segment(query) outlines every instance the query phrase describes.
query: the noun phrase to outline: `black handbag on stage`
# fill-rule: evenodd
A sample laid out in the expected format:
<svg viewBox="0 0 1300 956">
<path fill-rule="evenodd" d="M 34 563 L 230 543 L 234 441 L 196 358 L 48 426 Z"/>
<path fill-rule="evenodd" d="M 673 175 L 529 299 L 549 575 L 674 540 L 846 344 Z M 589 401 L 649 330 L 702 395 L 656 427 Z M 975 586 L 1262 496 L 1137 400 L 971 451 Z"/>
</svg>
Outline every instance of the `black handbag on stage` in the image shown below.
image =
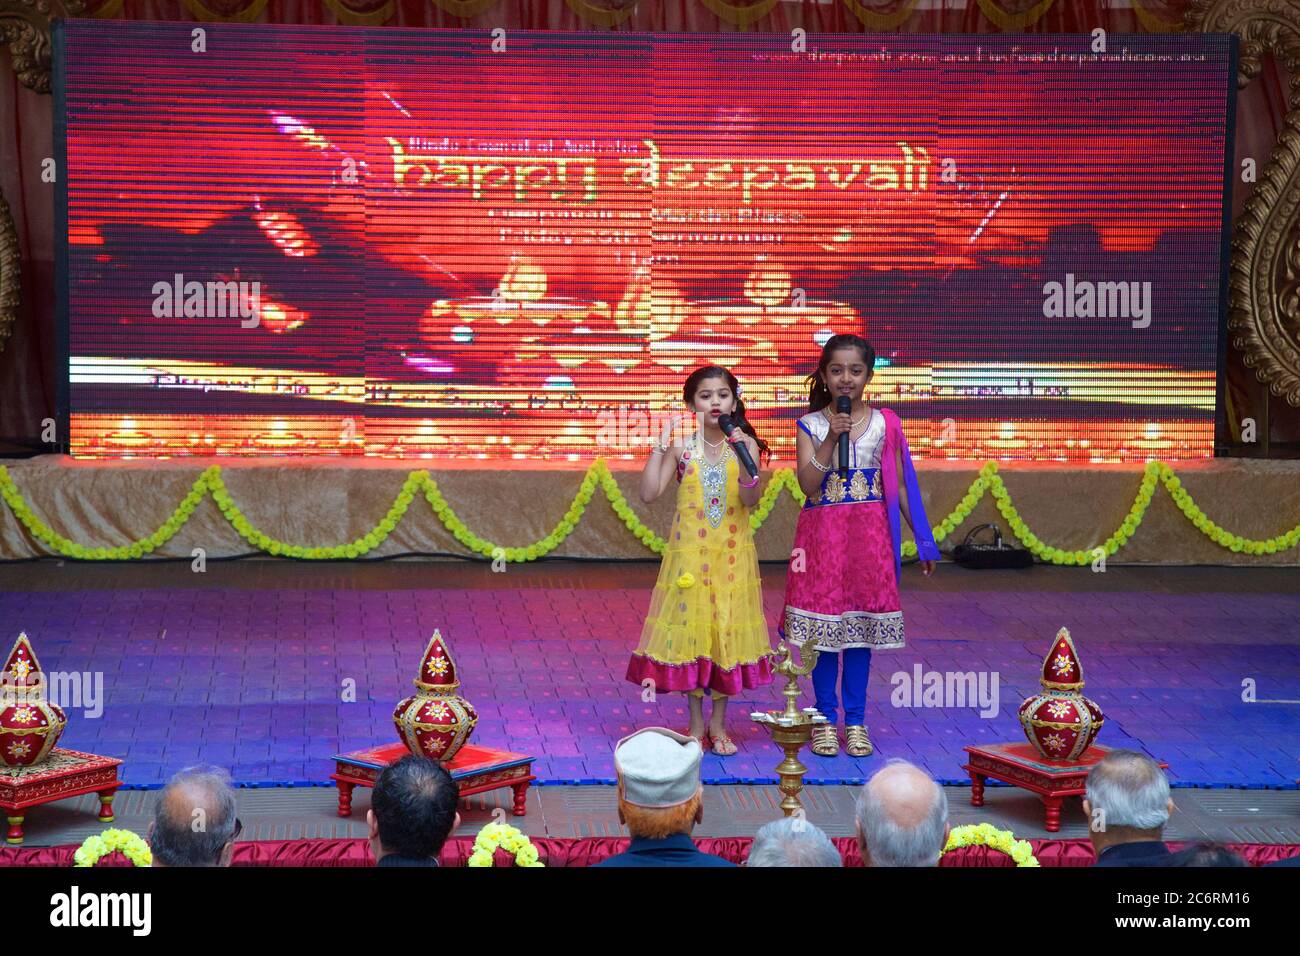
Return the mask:
<svg viewBox="0 0 1300 956">
<path fill-rule="evenodd" d="M 984 524 L 971 530 L 962 543 L 955 548 L 952 553 L 953 560 L 959 565 L 971 569 L 1014 569 L 1030 567 L 1034 563 L 1032 553 L 1026 549 L 1009 547 L 1004 542 L 997 524 Z M 975 542 L 972 539 L 981 532 L 992 528 L 994 540 L 992 544 Z"/>
</svg>

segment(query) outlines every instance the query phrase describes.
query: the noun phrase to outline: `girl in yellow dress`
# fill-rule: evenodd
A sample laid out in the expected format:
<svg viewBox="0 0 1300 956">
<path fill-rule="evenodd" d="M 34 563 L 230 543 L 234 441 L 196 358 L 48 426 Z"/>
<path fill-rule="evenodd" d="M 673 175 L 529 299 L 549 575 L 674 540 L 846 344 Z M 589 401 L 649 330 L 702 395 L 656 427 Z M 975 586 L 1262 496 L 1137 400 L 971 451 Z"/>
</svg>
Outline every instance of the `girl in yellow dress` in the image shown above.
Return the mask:
<svg viewBox="0 0 1300 956">
<path fill-rule="evenodd" d="M 768 447 L 745 419 L 738 382 L 728 370 L 713 365 L 694 370 L 685 383 L 682 396 L 698 429 L 684 441 L 669 443 L 677 420 L 669 420 L 651 451 L 641 479 L 640 497 L 648 504 L 661 496 L 675 477 L 679 484 L 676 509 L 643 633 L 626 671 L 628 681 L 660 691 L 680 691 L 689 694 L 690 726 L 687 733 L 722 757 L 738 750 L 724 728 L 728 697 L 772 682 L 771 645 L 763 609 L 757 556 L 748 515 L 759 499 L 758 476 L 751 477 L 740 463 L 733 446 L 743 443 L 757 467 L 768 457 Z M 702 700 L 706 690 L 712 692 L 713 706 L 706 730 Z M 729 440 L 718 422 L 727 414 L 737 427 Z"/>
</svg>

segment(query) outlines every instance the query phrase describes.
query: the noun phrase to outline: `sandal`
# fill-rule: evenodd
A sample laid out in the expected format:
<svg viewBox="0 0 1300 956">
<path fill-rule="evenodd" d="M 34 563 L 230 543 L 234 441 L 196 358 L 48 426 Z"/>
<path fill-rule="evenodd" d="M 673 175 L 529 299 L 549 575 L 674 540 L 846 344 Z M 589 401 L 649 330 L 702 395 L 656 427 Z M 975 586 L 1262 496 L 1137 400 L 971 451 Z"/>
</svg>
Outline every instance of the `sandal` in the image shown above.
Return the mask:
<svg viewBox="0 0 1300 956">
<path fill-rule="evenodd" d="M 867 728 L 863 725 L 845 726 L 847 743 L 846 748 L 848 755 L 855 757 L 864 757 L 872 755 L 874 749 L 867 732 Z"/>
<path fill-rule="evenodd" d="M 833 757 L 839 755 L 839 742 L 836 727 L 828 723 L 815 725 L 812 731 L 812 743 L 811 752 L 820 756 Z"/>
<path fill-rule="evenodd" d="M 702 735 L 690 735 L 689 728 L 681 733 L 683 736 L 690 737 L 697 741 L 700 745 L 702 751 L 705 751 L 709 749 L 709 736 L 707 732 Z"/>
<path fill-rule="evenodd" d="M 738 753 L 738 747 L 725 733 L 710 735 L 710 739 L 712 744 L 712 753 L 718 756 L 730 756 Z"/>
</svg>

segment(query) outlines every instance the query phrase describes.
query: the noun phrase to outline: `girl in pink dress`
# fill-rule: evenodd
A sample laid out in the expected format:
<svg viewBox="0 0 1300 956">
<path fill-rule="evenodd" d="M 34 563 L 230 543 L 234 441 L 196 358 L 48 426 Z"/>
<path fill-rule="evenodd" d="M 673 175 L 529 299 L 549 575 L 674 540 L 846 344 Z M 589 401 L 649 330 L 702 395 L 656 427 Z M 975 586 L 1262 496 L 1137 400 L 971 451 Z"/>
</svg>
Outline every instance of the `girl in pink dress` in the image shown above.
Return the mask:
<svg viewBox="0 0 1300 956">
<path fill-rule="evenodd" d="M 810 377 L 809 411 L 797 423 L 798 480 L 808 499 L 799 516 L 787 585 L 781 634 L 790 644 L 815 647 L 821 654 L 812 675 L 817 707 L 829 720 L 814 730 L 812 751 L 830 757 L 839 754 L 837 685 L 841 671 L 847 754 L 857 757 L 869 756 L 873 749 L 865 723 L 866 695 L 872 649 L 902 648 L 905 642 L 898 583 L 901 539 L 900 512 L 911 527 L 926 576 L 932 573 L 939 556 L 927 519 L 908 448 L 898 417 L 890 410 L 868 407 L 862 396 L 874 370 L 875 354 L 870 344 L 857 335 L 836 335 L 825 343 L 816 374 Z M 849 434 L 849 467 L 846 475 L 839 471 L 838 438 Z M 842 395 L 852 400 L 850 413 L 836 413 L 836 402 Z"/>
</svg>

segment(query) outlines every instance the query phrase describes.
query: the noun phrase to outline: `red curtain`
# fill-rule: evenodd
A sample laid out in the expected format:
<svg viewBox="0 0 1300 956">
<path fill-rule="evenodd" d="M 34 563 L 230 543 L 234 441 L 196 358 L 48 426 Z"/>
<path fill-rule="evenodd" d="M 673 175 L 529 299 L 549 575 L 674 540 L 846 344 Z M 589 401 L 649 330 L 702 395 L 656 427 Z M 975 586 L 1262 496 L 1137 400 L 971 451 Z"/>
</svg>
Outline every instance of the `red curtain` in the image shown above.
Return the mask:
<svg viewBox="0 0 1300 956">
<path fill-rule="evenodd" d="M 368 843 L 365 839 L 303 840 L 283 841 L 249 841 L 236 844 L 233 866 L 365 867 L 373 865 Z M 629 842 L 623 838 L 550 839 L 532 838 L 541 859 L 547 866 L 590 866 L 624 850 Z M 1094 853 L 1087 840 L 1029 840 L 1042 867 L 1086 867 L 1094 863 Z M 0 866 L 70 866 L 77 845 L 37 848 L 0 848 Z M 1007 855 L 979 846 L 963 848 L 944 855 L 940 865 L 947 867 L 1005 867 L 1015 865 Z M 1249 865 L 1258 866 L 1300 855 L 1300 845 L 1231 844 L 1228 849 L 1244 858 Z M 695 841 L 699 849 L 740 864 L 748 854 L 751 838 L 703 838 Z M 443 866 L 466 866 L 473 846 L 473 838 L 466 836 L 449 840 L 440 857 Z M 847 867 L 862 866 L 855 838 L 836 838 L 834 842 Z M 498 850 L 495 865 L 512 866 L 512 855 Z M 115 854 L 114 865 L 129 865 L 125 858 Z M 1175 851 L 1188 844 L 1172 842 L 1166 845 Z"/>
</svg>

